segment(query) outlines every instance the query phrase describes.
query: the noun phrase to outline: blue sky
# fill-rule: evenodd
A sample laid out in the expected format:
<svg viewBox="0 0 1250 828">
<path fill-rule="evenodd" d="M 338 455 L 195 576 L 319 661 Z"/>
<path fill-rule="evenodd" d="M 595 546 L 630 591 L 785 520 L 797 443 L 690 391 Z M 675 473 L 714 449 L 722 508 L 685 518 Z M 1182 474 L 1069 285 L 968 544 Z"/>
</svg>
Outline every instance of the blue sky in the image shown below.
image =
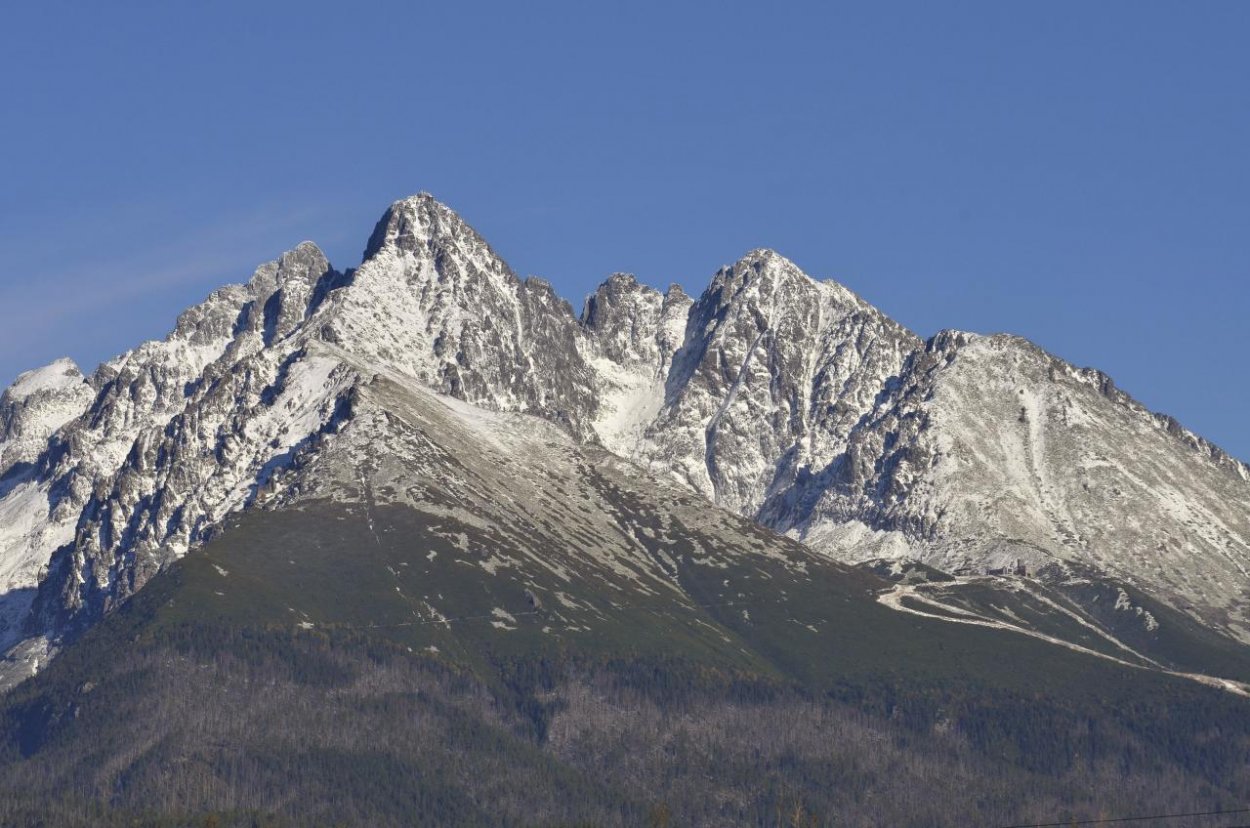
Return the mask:
<svg viewBox="0 0 1250 828">
<path fill-rule="evenodd" d="M 426 189 L 462 213 L 520 273 L 543 275 L 574 303 L 613 270 L 633 271 L 648 283 L 701 289 L 716 268 L 756 246 L 776 247 L 814 276 L 838 279 L 923 336 L 945 327 L 1020 333 L 1079 365 L 1099 366 L 1132 395 L 1250 459 L 1247 309 L 1250 295 L 1250 3 L 1161 4 L 1141 2 L 770 4 L 534 3 L 65 3 L 52 1 L 7 7 L 0 39 L 0 382 L 66 353 L 87 367 L 169 329 L 178 311 L 307 237 L 320 243 L 339 268 L 355 265 L 374 222 L 393 199 Z"/>
</svg>

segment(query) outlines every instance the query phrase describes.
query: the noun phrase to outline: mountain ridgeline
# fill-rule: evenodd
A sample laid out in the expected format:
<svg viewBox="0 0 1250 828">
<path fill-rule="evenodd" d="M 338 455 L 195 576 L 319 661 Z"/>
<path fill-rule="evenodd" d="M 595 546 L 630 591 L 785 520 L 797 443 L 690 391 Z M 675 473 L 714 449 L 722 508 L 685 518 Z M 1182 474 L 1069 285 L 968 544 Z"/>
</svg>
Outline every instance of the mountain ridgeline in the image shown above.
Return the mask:
<svg viewBox="0 0 1250 828">
<path fill-rule="evenodd" d="M 837 283 L 814 281 L 779 254 L 760 249 L 718 272 L 694 302 L 675 286 L 662 293 L 615 274 L 588 298 L 580 318 L 542 279 L 518 279 L 480 236 L 450 210 L 424 194 L 393 204 L 370 237 L 361 267 L 339 274 L 310 242 L 261 267 L 247 285 L 225 287 L 182 316 L 168 339 L 139 346 L 84 377 L 66 361 L 24 376 L 0 398 L 0 458 L 4 459 L 0 536 L 0 587 L 10 594 L 0 635 L 6 649 L 24 642 L 27 663 L 51 642 L 90 624 L 145 583 L 161 567 L 213 535 L 227 515 L 298 478 L 293 472 L 343 420 L 360 377 L 385 370 L 478 407 L 538 415 L 655 473 L 669 474 L 718 504 L 841 560 L 914 559 L 950 572 L 1065 570 L 1073 562 L 1134 585 L 1224 634 L 1247 642 L 1250 474 L 1245 466 L 1168 418 L 1148 412 L 1096 371 L 1076 369 L 1019 338 L 944 332 L 925 342 Z M 364 368 L 351 372 L 343 353 Z"/>
<path fill-rule="evenodd" d="M 61 821 L 93 824 L 155 812 L 171 823 L 207 809 L 235 817 L 404 824 L 416 812 L 432 823 L 546 821 L 768 823 L 774 811 L 847 814 L 848 824 L 961 824 L 1104 813 L 1144 801 L 1231 802 L 1246 792 L 1250 661 L 1250 469 L 1169 418 L 1146 410 L 1097 371 L 1073 367 L 1019 337 L 944 331 L 925 342 L 838 283 L 813 280 L 780 254 L 761 249 L 718 271 L 698 298 L 614 274 L 588 297 L 580 315 L 540 278 L 522 279 L 456 214 L 424 193 L 392 204 L 369 239 L 361 266 L 340 273 L 307 241 L 184 313 L 167 339 L 143 344 L 85 376 L 68 360 L 25 374 L 0 397 L 0 681 L 0 754 L 14 823 L 30 817 L 42 795 L 66 797 Z M 378 769 L 339 802 L 317 796 L 318 778 L 355 778 L 363 765 Z M 314 768 L 297 807 L 281 783 L 297 767 Z M 216 691 L 237 700 L 238 722 L 208 717 Z M 748 722 L 768 720 L 776 738 L 763 754 Z M 869 762 L 826 752 L 837 739 L 873 755 Z M 328 730 L 299 717 L 320 703 L 336 724 Z M 738 781 L 701 789 L 699 780 L 722 773 Z M 784 725 L 796 715 L 814 722 L 807 733 Z M 141 750 L 123 736 L 139 717 Z M 457 769 L 469 762 L 481 772 L 467 785 Z M 683 730 L 695 709 L 707 728 Z M 937 768 L 954 768 L 953 794 Z M 629 723 L 647 721 L 649 743 Z"/>
</svg>

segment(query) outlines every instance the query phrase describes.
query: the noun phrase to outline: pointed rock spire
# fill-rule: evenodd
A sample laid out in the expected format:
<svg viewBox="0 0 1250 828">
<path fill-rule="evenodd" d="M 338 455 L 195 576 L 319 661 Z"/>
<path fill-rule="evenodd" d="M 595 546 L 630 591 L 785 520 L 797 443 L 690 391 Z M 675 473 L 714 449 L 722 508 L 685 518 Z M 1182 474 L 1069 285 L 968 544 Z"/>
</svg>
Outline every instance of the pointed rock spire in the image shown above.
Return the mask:
<svg viewBox="0 0 1250 828">
<path fill-rule="evenodd" d="M 434 248 L 457 242 L 470 247 L 488 247 L 486 241 L 453 210 L 425 191 L 394 202 L 377 223 L 364 251 L 363 260 L 367 261 L 389 246 L 413 253 L 429 251 Z"/>
</svg>

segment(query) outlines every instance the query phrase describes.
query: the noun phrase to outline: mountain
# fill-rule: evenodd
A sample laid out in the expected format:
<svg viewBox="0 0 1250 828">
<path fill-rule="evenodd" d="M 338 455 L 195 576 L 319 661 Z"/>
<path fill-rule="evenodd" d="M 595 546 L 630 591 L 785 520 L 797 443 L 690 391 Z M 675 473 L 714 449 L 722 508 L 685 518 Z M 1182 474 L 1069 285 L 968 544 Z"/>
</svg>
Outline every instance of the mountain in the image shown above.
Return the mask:
<svg viewBox="0 0 1250 828">
<path fill-rule="evenodd" d="M 10 653 L 4 673 L 15 681 L 138 590 L 160 569 L 218 534 L 228 515 L 285 493 L 348 416 L 362 376 L 388 374 L 484 409 L 541 416 L 584 444 L 595 444 L 842 562 L 915 561 L 962 579 L 991 575 L 1017 591 L 1088 581 L 1136 591 L 1216 634 L 1246 643 L 1250 484 L 1247 467 L 1165 417 L 1148 412 L 1096 371 L 1074 368 L 1019 338 L 944 332 L 925 342 L 840 285 L 813 280 L 779 254 L 760 249 L 718 272 L 696 301 L 674 286 L 663 294 L 617 273 L 588 297 L 580 317 L 541 279 L 520 280 L 476 232 L 446 207 L 424 194 L 392 204 L 370 237 L 360 267 L 339 273 L 307 242 L 183 314 L 169 338 L 140 346 L 85 377 L 65 361 L 23 376 L 0 400 L 0 573 L 0 642 Z M 1076 600 L 1069 608 L 1109 633 L 1098 608 Z"/>
<path fill-rule="evenodd" d="M 478 823 L 767 823 L 785 813 L 839 814 L 852 824 L 1003 824 L 1244 801 L 1250 664 L 1247 612 L 1250 470 L 1169 418 L 1149 412 L 1096 371 L 1075 368 L 1017 337 L 943 332 L 925 342 L 837 283 L 813 280 L 777 252 L 757 250 L 717 272 L 697 299 L 616 273 L 587 298 L 580 315 L 539 278 L 522 279 L 455 213 L 424 193 L 392 204 L 370 236 L 360 267 L 340 272 L 308 241 L 184 313 L 165 340 L 146 343 L 84 375 L 66 360 L 24 375 L 0 397 L 0 758 L 0 822 L 46 821 L 47 802 L 62 803 L 52 823 L 181 824 L 208 810 L 227 823 Z"/>
</svg>

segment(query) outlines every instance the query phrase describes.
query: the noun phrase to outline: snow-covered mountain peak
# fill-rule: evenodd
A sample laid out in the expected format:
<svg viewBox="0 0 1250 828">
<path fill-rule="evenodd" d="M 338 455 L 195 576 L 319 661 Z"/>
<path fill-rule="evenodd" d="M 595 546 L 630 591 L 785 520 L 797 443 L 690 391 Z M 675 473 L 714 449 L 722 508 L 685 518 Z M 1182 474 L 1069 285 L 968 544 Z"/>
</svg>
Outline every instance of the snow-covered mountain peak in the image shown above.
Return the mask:
<svg viewBox="0 0 1250 828">
<path fill-rule="evenodd" d="M 761 269 L 771 266 L 789 267 L 798 270 L 797 266 L 789 259 L 774 249 L 761 247 L 749 250 L 734 264 L 739 265 L 749 265 L 757 269 Z"/>
<path fill-rule="evenodd" d="M 639 281 L 635 274 L 624 272 L 615 272 L 605 279 L 587 299 L 588 304 L 596 297 L 615 297 L 635 293 L 639 293 L 660 295 L 660 291 Z M 583 311 L 583 319 L 589 309 Z"/>
<path fill-rule="evenodd" d="M 684 339 L 667 374 L 663 411 L 647 430 L 648 454 L 661 459 L 679 477 L 735 511 L 753 516 L 771 493 L 817 463 L 820 468 L 838 454 L 854 422 L 869 408 L 886 379 L 898 371 L 906 354 L 918 347 L 921 341 L 836 282 L 817 282 L 775 250 L 753 250 L 733 265 L 720 269 L 690 310 Z"/>
<path fill-rule="evenodd" d="M 925 341 L 925 349 L 930 352 L 937 352 L 946 353 L 955 351 L 971 342 L 981 338 L 981 334 L 954 329 L 943 329 Z"/>
<path fill-rule="evenodd" d="M 330 263 L 321 249 L 313 241 L 303 241 L 294 248 L 284 253 L 276 260 L 263 264 L 256 269 L 248 285 L 255 296 L 267 295 L 283 287 L 287 282 L 296 281 L 314 284 L 330 267 Z"/>
<path fill-rule="evenodd" d="M 318 320 L 318 335 L 352 353 L 394 367 L 447 395 L 497 410 L 524 411 L 550 417 L 583 436 L 589 436 L 588 420 L 596 406 L 590 371 L 577 344 L 583 333 L 569 305 L 542 279 L 520 280 L 479 234 L 451 210 L 424 193 L 392 204 L 376 227 L 363 264 L 353 272 L 350 285 L 339 291 Z"/>
<path fill-rule="evenodd" d="M 362 288 L 351 292 L 351 298 L 378 299 L 378 289 L 397 292 L 389 298 L 397 302 L 413 295 L 421 305 L 437 304 L 441 311 L 457 317 L 494 310 L 497 303 L 515 304 L 524 290 L 524 283 L 480 235 L 453 210 L 425 192 L 392 204 L 378 222 L 367 245 L 362 266 L 355 272 L 354 281 Z M 530 287 L 542 291 L 540 283 L 534 282 Z"/>
<path fill-rule="evenodd" d="M 857 309 L 877 311 L 846 287 L 835 281 L 814 279 L 789 259 L 772 249 L 758 248 L 750 251 L 733 264 L 719 269 L 698 301 L 698 305 L 705 309 L 704 314 L 721 315 L 731 308 L 744 308 L 764 326 L 774 310 L 783 310 L 788 303 L 799 297 L 805 302 L 814 302 L 823 307 L 822 317 Z"/>
<path fill-rule="evenodd" d="M 671 283 L 664 293 L 666 301 L 685 300 L 692 301 L 681 285 L 677 283 Z"/>
<path fill-rule="evenodd" d="M 85 381 L 84 376 L 75 362 L 68 358 L 59 358 L 48 365 L 22 373 L 9 388 L 3 392 L 3 396 L 11 401 L 22 399 L 39 392 L 63 390 L 68 387 L 80 385 Z"/>
<path fill-rule="evenodd" d="M 782 280 L 814 281 L 793 262 L 773 249 L 767 248 L 756 248 L 747 252 L 733 264 L 721 268 L 713 278 L 712 285 L 729 284 L 744 287 L 753 283 Z"/>
<path fill-rule="evenodd" d="M 89 406 L 93 396 L 92 390 L 76 364 L 71 359 L 61 358 L 46 366 L 21 374 L 14 383 L 0 395 L 0 477 L 15 464 L 33 462 L 44 448 L 49 438 L 66 423 L 78 416 Z"/>
<path fill-rule="evenodd" d="M 163 341 L 149 342 L 105 364 L 104 368 L 115 372 L 127 364 L 174 360 L 187 362 L 190 371 L 197 373 L 220 357 L 234 340 L 249 332 L 259 334 L 267 345 L 276 337 L 288 334 L 311 313 L 329 290 L 342 284 L 345 277 L 333 269 L 322 251 L 313 242 L 305 241 L 272 261 L 260 265 L 246 284 L 231 284 L 216 290 L 204 301 L 183 312 L 169 335 Z"/>
<path fill-rule="evenodd" d="M 387 247 L 393 247 L 413 253 L 431 252 L 457 245 L 463 248 L 488 247 L 484 239 L 453 210 L 424 191 L 416 195 L 393 202 L 376 226 L 367 244 L 363 259 L 368 260 Z"/>
<path fill-rule="evenodd" d="M 632 273 L 614 273 L 585 298 L 580 322 L 591 331 L 600 331 L 617 323 L 623 315 L 639 310 L 643 307 L 659 308 L 664 300 L 663 295 L 657 290 L 641 283 Z"/>
</svg>

